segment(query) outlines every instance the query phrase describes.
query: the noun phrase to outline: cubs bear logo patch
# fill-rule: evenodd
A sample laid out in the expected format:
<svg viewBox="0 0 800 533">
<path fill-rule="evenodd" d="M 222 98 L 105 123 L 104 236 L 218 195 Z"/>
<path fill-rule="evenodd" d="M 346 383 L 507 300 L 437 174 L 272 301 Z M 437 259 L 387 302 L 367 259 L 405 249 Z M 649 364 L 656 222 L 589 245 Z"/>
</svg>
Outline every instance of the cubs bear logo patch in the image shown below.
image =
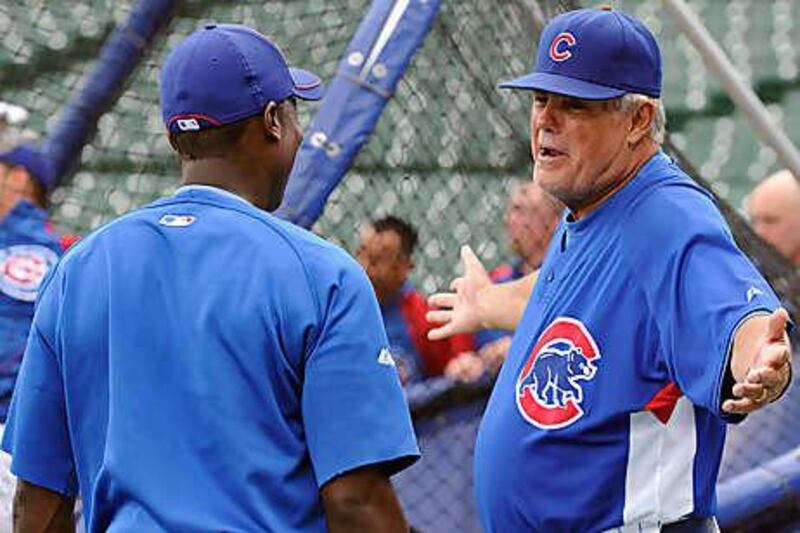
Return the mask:
<svg viewBox="0 0 800 533">
<path fill-rule="evenodd" d="M 516 381 L 516 402 L 518 410 L 526 421 L 541 429 L 557 429 L 566 427 L 574 423 L 583 416 L 583 382 L 593 380 L 597 371 L 597 363 L 600 358 L 600 352 L 594 340 L 582 322 L 573 318 L 559 317 L 552 322 L 539 337 L 524 363 Z"/>
<path fill-rule="evenodd" d="M 45 246 L 37 245 L 16 245 L 0 250 L 0 291 L 11 297 L 22 301 L 31 302 L 35 301 L 41 283 L 48 271 L 58 260 L 57 254 Z"/>
</svg>

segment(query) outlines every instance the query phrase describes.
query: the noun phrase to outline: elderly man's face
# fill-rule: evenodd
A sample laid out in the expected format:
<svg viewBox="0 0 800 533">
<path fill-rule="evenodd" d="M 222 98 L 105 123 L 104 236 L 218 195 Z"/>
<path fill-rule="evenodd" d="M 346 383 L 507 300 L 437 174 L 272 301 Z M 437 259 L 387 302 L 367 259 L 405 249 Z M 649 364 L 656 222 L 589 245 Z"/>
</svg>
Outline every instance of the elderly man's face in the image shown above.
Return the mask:
<svg viewBox="0 0 800 533">
<path fill-rule="evenodd" d="M 535 92 L 531 117 L 531 144 L 534 161 L 534 181 L 544 189 L 573 209 L 592 200 L 614 185 L 627 161 L 626 141 L 631 125 L 630 113 L 615 109 L 609 102 L 584 100 L 542 92 Z"/>
</svg>

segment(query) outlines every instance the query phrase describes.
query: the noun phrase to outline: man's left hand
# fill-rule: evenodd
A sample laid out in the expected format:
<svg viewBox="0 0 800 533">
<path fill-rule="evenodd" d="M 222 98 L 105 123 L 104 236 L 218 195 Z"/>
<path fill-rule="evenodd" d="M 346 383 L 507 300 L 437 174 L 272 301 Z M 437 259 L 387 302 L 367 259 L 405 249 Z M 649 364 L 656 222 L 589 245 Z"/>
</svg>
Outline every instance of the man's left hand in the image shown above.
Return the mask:
<svg viewBox="0 0 800 533">
<path fill-rule="evenodd" d="M 732 391 L 734 399 L 726 400 L 721 407 L 725 412 L 739 414 L 749 413 L 761 408 L 779 397 L 788 385 L 791 377 L 791 350 L 786 329 L 789 319 L 788 312 L 782 308 L 772 313 L 768 318 L 766 326 L 766 331 L 757 347 L 754 359 L 743 380 L 734 385 Z"/>
</svg>

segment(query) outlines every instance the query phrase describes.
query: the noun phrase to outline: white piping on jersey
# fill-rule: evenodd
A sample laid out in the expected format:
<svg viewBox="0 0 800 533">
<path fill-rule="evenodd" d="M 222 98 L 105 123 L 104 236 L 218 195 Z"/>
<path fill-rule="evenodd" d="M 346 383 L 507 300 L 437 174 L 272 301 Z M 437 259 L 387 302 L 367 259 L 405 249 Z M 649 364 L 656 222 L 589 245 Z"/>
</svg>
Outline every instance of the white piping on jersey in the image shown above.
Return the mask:
<svg viewBox="0 0 800 533">
<path fill-rule="evenodd" d="M 678 400 L 668 422 L 664 425 L 650 410 L 630 414 L 630 432 L 623 515 L 623 523 L 633 531 L 648 531 L 653 528 L 656 532 L 661 524 L 673 522 L 694 511 L 694 463 L 697 449 L 694 405 L 684 396 Z"/>
<path fill-rule="evenodd" d="M 195 190 L 202 191 L 207 191 L 232 198 L 244 203 L 249 206 L 253 206 L 253 204 L 244 198 L 224 189 L 215 186 L 195 184 L 185 185 L 180 187 L 175 191 L 174 195 L 177 195 L 182 192 Z"/>
</svg>

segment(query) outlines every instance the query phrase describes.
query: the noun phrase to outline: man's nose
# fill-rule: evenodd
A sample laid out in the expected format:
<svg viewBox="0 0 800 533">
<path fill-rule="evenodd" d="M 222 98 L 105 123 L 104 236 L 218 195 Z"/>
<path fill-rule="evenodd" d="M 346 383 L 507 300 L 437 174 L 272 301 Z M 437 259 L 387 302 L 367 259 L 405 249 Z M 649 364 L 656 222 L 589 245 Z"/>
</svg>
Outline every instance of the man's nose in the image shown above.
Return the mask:
<svg viewBox="0 0 800 533">
<path fill-rule="evenodd" d="M 548 101 L 547 104 L 536 107 L 533 112 L 533 126 L 537 129 L 541 129 L 547 131 L 552 131 L 555 129 L 557 122 L 557 112 L 554 107 L 552 101 Z"/>
</svg>

